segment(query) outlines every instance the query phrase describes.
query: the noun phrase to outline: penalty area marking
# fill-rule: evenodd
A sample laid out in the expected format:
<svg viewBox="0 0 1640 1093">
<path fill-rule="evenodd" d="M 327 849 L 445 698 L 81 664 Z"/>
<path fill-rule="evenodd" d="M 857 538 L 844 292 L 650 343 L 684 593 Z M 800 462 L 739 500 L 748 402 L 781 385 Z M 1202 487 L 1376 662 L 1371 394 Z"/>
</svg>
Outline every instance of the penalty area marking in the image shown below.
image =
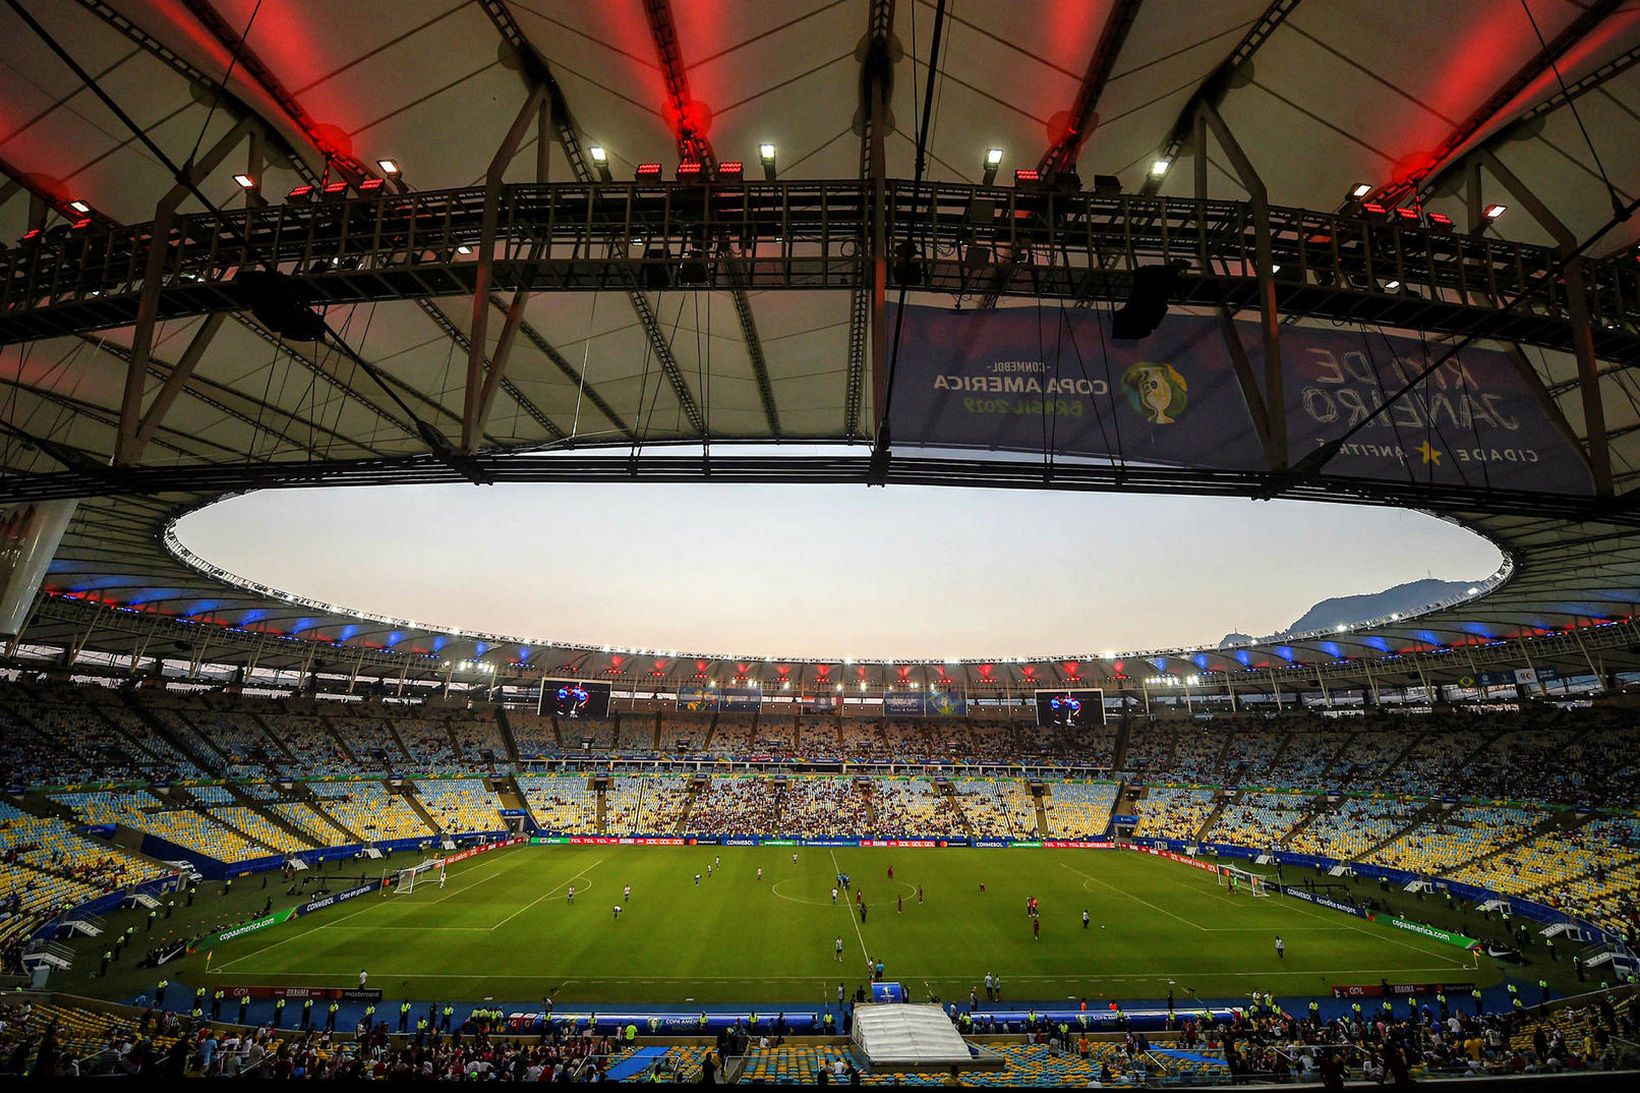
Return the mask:
<svg viewBox="0 0 1640 1093">
<path fill-rule="evenodd" d="M 1101 879 L 1077 870 L 1063 862 L 1059 862 L 1062 868 L 1085 878 L 1084 889 L 1088 888 L 1086 882 L 1097 883 L 1101 886 L 1194 928 L 1207 932 L 1209 928 L 1126 891 Z"/>
</svg>

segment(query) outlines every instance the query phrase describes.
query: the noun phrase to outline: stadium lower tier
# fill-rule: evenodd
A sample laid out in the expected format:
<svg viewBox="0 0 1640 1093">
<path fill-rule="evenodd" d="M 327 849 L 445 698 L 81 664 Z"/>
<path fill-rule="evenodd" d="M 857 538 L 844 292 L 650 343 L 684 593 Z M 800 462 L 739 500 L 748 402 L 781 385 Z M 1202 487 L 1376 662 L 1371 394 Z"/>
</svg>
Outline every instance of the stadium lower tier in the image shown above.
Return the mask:
<svg viewBox="0 0 1640 1093">
<path fill-rule="evenodd" d="M 1036 850 L 511 844 L 456 860 L 403 892 L 368 883 L 364 895 L 255 930 L 241 920 L 350 890 L 361 866 L 336 861 L 311 872 L 201 884 L 145 930 L 141 907 L 109 913 L 104 936 L 73 939 L 74 963 L 28 1011 L 14 1000 L 5 1017 L 4 1056 L 40 1051 L 50 1026 L 52 1063 L 84 1072 L 204 1073 L 347 1077 L 384 1063 L 377 1076 L 475 1077 L 469 1066 L 487 1060 L 500 1077 L 527 1078 L 566 1064 L 579 1076 L 641 1081 L 655 1065 L 692 1079 L 709 1050 L 747 1081 L 811 1083 L 821 1067 L 865 1070 L 868 1083 L 939 1084 L 943 1074 L 895 1074 L 850 1042 L 811 1034 L 846 1031 L 854 1007 L 879 979 L 946 1007 L 957 1030 L 1001 1058 L 963 1079 L 977 1085 L 1198 1082 L 1311 1073 L 1331 1048 L 1357 1077 L 1402 1062 L 1414 1073 L 1507 1073 L 1619 1066 L 1638 1017 L 1624 989 L 1606 1010 L 1592 1000 L 1545 1017 L 1512 1010 L 1523 993 L 1527 1007 L 1580 989 L 1567 958 L 1548 962 L 1538 942 L 1529 967 L 1496 960 L 1443 938 L 1344 915 L 1309 902 L 1224 886 L 1212 866 L 1121 850 Z M 486 1026 L 530 1035 L 474 1055 L 472 1034 Z M 184 933 L 193 946 L 157 967 L 137 953 L 162 951 Z M 1498 917 L 1454 911 L 1476 934 L 1507 929 Z M 367 880 L 423 859 L 413 851 L 373 864 Z M 1415 894 L 1393 891 L 1383 903 L 1401 915 L 1422 907 Z M 105 963 L 98 952 L 131 927 L 139 940 Z M 96 995 L 128 1007 L 112 1017 L 73 996 Z M 686 1035 L 697 1008 L 705 1033 L 691 1043 L 649 1037 Z M 1414 994 L 1376 995 L 1384 982 L 1413 985 Z M 544 1038 L 536 1033 L 544 1008 L 553 1014 Z M 1174 1010 L 1170 1029 L 1147 1018 Z M 1553 974 L 1552 992 L 1533 984 Z"/>
</svg>

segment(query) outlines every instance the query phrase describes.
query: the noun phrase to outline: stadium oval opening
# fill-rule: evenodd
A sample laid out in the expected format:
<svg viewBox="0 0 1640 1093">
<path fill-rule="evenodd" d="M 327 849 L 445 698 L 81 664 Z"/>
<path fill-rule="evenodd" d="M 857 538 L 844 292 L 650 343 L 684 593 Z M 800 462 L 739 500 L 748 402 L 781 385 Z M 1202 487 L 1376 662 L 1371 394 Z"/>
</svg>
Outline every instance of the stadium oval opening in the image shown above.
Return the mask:
<svg viewBox="0 0 1640 1093">
<path fill-rule="evenodd" d="M 950 488 L 709 484 L 542 484 L 273 490 L 227 498 L 183 515 L 168 540 L 182 560 L 324 605 L 412 623 L 423 631 L 453 628 L 514 638 L 522 650 L 547 642 L 733 656 L 850 659 L 1020 658 L 1215 646 L 1226 641 L 1342 627 L 1460 596 L 1499 580 L 1505 558 L 1492 542 L 1451 522 L 1409 510 L 1300 502 Z M 249 624 L 247 609 L 205 605 L 224 626 Z"/>
</svg>

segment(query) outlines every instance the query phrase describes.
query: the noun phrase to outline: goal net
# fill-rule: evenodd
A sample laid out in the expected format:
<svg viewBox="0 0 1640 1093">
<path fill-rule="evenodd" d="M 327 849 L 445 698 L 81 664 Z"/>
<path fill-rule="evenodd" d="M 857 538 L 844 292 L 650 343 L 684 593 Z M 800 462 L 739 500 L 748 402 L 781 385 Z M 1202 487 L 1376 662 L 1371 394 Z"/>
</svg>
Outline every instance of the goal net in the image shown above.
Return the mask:
<svg viewBox="0 0 1640 1093">
<path fill-rule="evenodd" d="M 392 885 L 392 890 L 395 895 L 411 895 L 420 877 L 436 869 L 440 880 L 442 879 L 445 862 L 441 859 L 429 859 L 416 866 L 399 870 Z"/>
<path fill-rule="evenodd" d="M 1268 897 L 1270 893 L 1268 879 L 1264 876 L 1235 866 L 1219 865 L 1216 871 L 1218 885 L 1234 893 L 1247 893 L 1257 897 Z"/>
</svg>

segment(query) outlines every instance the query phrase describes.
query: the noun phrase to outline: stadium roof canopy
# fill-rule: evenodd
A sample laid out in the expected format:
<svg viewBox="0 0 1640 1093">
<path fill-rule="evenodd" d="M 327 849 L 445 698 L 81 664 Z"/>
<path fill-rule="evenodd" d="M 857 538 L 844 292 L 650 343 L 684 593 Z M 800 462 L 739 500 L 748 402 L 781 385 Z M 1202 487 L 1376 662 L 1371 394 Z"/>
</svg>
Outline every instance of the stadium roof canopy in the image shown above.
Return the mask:
<svg viewBox="0 0 1640 1093">
<path fill-rule="evenodd" d="M 1493 588 L 1419 617 L 1240 649 L 1146 653 L 1161 674 L 1408 660 L 1449 675 L 1522 658 L 1505 640 L 1537 634 L 1537 656 L 1612 670 L 1631 664 L 1627 618 L 1640 587 L 1632 487 L 1639 478 L 1637 218 L 1610 223 L 1640 187 L 1640 10 L 1615 0 L 1358 4 L 1332 0 L 1045 0 L 1027 5 L 918 0 L 605 0 L 414 0 L 386 5 L 297 0 L 9 0 L 0 16 L 0 235 L 6 294 L 0 305 L 0 501 L 82 498 L 24 643 L 153 655 L 155 636 L 214 661 L 298 667 L 321 655 L 378 676 L 432 676 L 487 655 L 500 671 L 662 676 L 755 675 L 812 684 L 841 677 L 750 650 L 728 656 L 537 646 L 351 614 L 236 582 L 167 545 L 174 516 L 233 490 L 327 483 L 586 479 L 872 481 L 1325 497 L 1425 507 L 1492 537 L 1513 559 Z M 1323 238 L 1290 210 L 1340 215 L 1338 234 L 1366 232 L 1357 184 L 1388 211 L 1410 208 L 1421 247 L 1444 214 L 1454 263 L 1484 260 L 1493 282 L 1453 289 L 1427 245 L 1422 269 L 1346 286 L 1319 268 L 1255 271 L 1247 258 L 1198 264 L 1182 302 L 1257 317 L 1267 288 L 1289 327 L 1362 320 L 1453 340 L 1469 333 L 1509 354 L 1596 482 L 1588 499 L 1347 482 L 1304 474 L 1301 448 L 1258 475 L 1087 462 L 897 449 L 871 462 L 884 379 L 879 295 L 949 307 L 1084 303 L 1090 293 L 1031 279 L 1044 256 L 935 241 L 906 276 L 885 223 L 936 192 L 962 207 L 1013 208 L 1017 168 L 1073 201 L 1104 201 L 1110 232 L 1141 225 L 1151 257 L 1157 221 L 1190 225 L 1188 248 L 1221 231 L 1252 240 L 1260 196 L 1311 242 Z M 683 162 L 741 164 L 763 217 L 738 239 L 703 241 L 667 219 L 688 203 L 672 180 Z M 319 342 L 281 339 L 268 301 L 231 277 L 266 252 L 322 312 L 329 331 Z M 1116 664 L 1067 649 L 1029 665 L 959 665 L 970 684 L 1110 677 Z M 1590 241 L 1583 261 L 1594 318 L 1580 321 L 1564 288 L 1566 245 Z M 871 685 L 946 679 L 944 665 L 871 666 Z M 425 242 L 382 238 L 382 208 L 412 211 Z M 1101 286 L 1120 297 L 1142 256 L 1129 247 Z M 544 274 L 522 269 L 549 254 L 588 244 Z M 548 183 L 527 217 L 518 184 Z M 924 99 L 936 28 L 940 36 L 928 118 Z M 1196 169 L 1197 131 L 1211 132 L 1204 171 Z M 630 210 L 612 221 L 599 185 Z M 663 182 L 628 185 L 653 162 Z"/>
</svg>

